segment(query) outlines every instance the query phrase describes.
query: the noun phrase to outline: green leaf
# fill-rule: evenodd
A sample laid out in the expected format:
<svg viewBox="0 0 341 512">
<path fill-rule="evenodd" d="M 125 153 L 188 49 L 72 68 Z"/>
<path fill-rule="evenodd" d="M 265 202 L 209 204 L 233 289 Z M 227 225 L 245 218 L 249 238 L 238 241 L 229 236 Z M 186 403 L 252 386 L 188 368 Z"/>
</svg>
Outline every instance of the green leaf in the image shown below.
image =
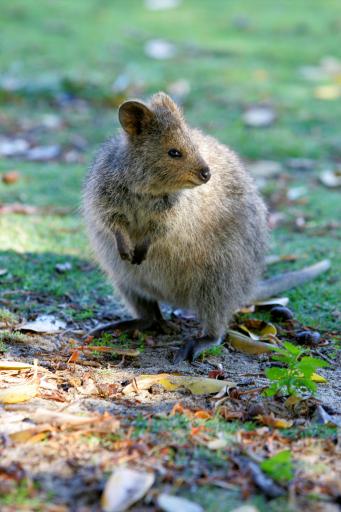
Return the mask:
<svg viewBox="0 0 341 512">
<path fill-rule="evenodd" d="M 282 387 L 277 384 L 279 383 L 274 383 L 264 390 L 262 394 L 269 397 L 274 396 L 280 389 Z"/>
<path fill-rule="evenodd" d="M 271 368 L 267 368 L 265 371 L 265 373 L 268 379 L 273 380 L 277 380 L 281 379 L 287 375 L 288 371 L 286 368 L 282 368 L 272 367 Z"/>
<path fill-rule="evenodd" d="M 315 370 L 318 368 L 324 367 L 328 367 L 331 365 L 330 364 L 323 360 L 318 358 L 308 357 L 310 356 L 305 356 L 301 358 L 300 363 L 303 363 L 307 365 L 309 364 Z"/>
<path fill-rule="evenodd" d="M 291 355 L 287 355 L 283 354 L 284 355 L 274 355 L 272 356 L 272 360 L 278 361 L 281 362 L 288 364 L 292 362 L 293 361 L 293 357 Z"/>
<path fill-rule="evenodd" d="M 298 356 L 304 353 L 305 351 L 305 350 L 300 348 L 293 344 L 289 342 L 284 342 L 283 345 L 289 353 L 295 356 Z"/>
</svg>

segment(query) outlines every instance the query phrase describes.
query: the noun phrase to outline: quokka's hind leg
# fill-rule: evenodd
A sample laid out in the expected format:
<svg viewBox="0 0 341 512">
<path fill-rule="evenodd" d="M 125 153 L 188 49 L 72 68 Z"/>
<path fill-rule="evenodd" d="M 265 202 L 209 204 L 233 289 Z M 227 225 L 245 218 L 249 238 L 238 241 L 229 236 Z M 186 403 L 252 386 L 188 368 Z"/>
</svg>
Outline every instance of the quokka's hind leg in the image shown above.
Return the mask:
<svg viewBox="0 0 341 512">
<path fill-rule="evenodd" d="M 165 334 L 169 334 L 175 331 L 177 326 L 172 324 L 164 319 L 161 312 L 157 301 L 151 300 L 146 298 L 131 290 L 126 290 L 120 286 L 120 291 L 130 308 L 135 314 L 137 318 L 133 319 L 112 322 L 100 325 L 89 332 L 88 335 L 95 336 L 99 336 L 106 332 L 110 331 L 119 330 L 127 332 L 137 330 L 150 330 Z"/>
<path fill-rule="evenodd" d="M 218 346 L 223 343 L 225 334 L 230 318 L 232 317 L 233 305 L 229 304 L 228 299 L 225 292 L 225 288 L 219 289 L 219 283 L 220 282 L 204 285 L 199 296 L 200 299 L 197 306 L 197 314 L 207 334 L 202 338 L 190 340 L 179 349 L 175 356 L 174 363 L 178 363 L 185 360 L 192 361 L 196 359 L 201 353 L 213 347 Z"/>
<path fill-rule="evenodd" d="M 191 340 L 182 346 L 178 351 L 175 356 L 174 363 L 177 364 L 183 361 L 187 360 L 191 362 L 196 359 L 199 355 L 205 351 L 215 346 L 219 346 L 223 341 L 224 337 L 223 336 L 217 337 L 213 335 L 208 335 L 203 338 L 196 340 Z"/>
</svg>

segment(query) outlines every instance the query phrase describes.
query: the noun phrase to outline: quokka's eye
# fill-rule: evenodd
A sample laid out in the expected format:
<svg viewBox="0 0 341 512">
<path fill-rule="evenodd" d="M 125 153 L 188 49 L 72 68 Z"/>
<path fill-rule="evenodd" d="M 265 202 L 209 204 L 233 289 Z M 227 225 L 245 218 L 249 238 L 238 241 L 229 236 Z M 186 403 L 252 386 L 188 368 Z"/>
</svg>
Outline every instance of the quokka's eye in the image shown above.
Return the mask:
<svg viewBox="0 0 341 512">
<path fill-rule="evenodd" d="M 172 149 L 169 149 L 168 154 L 171 158 L 178 158 L 182 157 L 182 153 L 178 150 L 174 148 L 170 148 Z"/>
</svg>

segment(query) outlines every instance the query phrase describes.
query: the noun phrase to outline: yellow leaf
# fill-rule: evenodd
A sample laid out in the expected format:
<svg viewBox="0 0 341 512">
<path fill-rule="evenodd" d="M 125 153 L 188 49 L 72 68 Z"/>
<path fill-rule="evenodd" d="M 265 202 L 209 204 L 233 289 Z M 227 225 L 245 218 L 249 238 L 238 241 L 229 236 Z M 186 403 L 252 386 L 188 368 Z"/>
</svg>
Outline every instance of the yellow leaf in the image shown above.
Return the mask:
<svg viewBox="0 0 341 512">
<path fill-rule="evenodd" d="M 0 360 L 0 370 L 16 370 L 32 368 L 32 365 L 27 363 L 21 362 L 12 361 Z"/>
<path fill-rule="evenodd" d="M 311 379 L 313 382 L 320 383 L 326 383 L 328 382 L 326 378 L 316 373 L 314 373 L 311 375 Z"/>
<path fill-rule="evenodd" d="M 255 319 L 250 319 L 245 321 L 245 323 L 239 326 L 243 330 L 248 333 L 250 337 L 254 340 L 266 339 L 272 336 L 276 336 L 277 332 L 276 327 L 272 324 L 261 320 Z"/>
<path fill-rule="evenodd" d="M 229 338 L 229 342 L 232 347 L 241 352 L 253 355 L 254 354 L 258 354 L 270 352 L 274 351 L 274 347 L 268 343 L 263 342 L 254 340 L 249 337 L 242 334 L 236 331 L 229 329 L 228 332 Z"/>
<path fill-rule="evenodd" d="M 0 403 L 10 404 L 11 403 L 17 403 L 29 400 L 36 396 L 38 389 L 37 384 L 23 384 L 14 386 L 0 390 Z"/>
<path fill-rule="evenodd" d="M 324 85 L 316 88 L 314 92 L 315 97 L 322 100 L 333 100 L 339 98 L 341 95 L 341 87 L 337 85 Z"/>
<path fill-rule="evenodd" d="M 256 416 L 256 418 L 259 422 L 267 426 L 270 426 L 276 428 L 289 428 L 293 425 L 293 421 L 284 419 L 282 418 L 277 418 L 271 415 L 260 415 Z"/>
<path fill-rule="evenodd" d="M 144 389 L 149 389 L 154 384 L 158 384 L 164 387 L 168 391 L 173 391 L 182 387 L 189 389 L 194 394 L 213 394 L 218 392 L 225 386 L 233 387 L 237 384 L 231 381 L 225 381 L 202 377 L 182 376 L 181 375 L 169 374 L 163 373 L 165 374 L 151 375 L 142 375 L 134 379 L 132 383 L 127 386 L 123 389 L 123 393 L 127 394 L 133 391 L 138 391 Z"/>
</svg>

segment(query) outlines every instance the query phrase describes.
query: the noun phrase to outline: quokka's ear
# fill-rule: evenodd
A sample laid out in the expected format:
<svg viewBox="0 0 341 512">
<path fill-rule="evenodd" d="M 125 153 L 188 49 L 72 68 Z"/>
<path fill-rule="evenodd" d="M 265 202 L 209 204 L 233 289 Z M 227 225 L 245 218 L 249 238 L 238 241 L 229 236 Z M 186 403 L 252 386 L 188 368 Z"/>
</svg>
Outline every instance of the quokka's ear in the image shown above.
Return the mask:
<svg viewBox="0 0 341 512">
<path fill-rule="evenodd" d="M 171 111 L 175 114 L 181 115 L 181 111 L 177 104 L 174 102 L 170 96 L 163 92 L 158 92 L 152 96 L 151 101 L 152 105 L 159 106 Z"/>
<path fill-rule="evenodd" d="M 120 123 L 125 131 L 130 135 L 137 135 L 141 134 L 144 130 L 154 119 L 154 115 L 152 111 L 143 103 L 139 101 L 134 100 L 130 100 L 123 103 L 119 108 L 118 116 Z"/>
</svg>

